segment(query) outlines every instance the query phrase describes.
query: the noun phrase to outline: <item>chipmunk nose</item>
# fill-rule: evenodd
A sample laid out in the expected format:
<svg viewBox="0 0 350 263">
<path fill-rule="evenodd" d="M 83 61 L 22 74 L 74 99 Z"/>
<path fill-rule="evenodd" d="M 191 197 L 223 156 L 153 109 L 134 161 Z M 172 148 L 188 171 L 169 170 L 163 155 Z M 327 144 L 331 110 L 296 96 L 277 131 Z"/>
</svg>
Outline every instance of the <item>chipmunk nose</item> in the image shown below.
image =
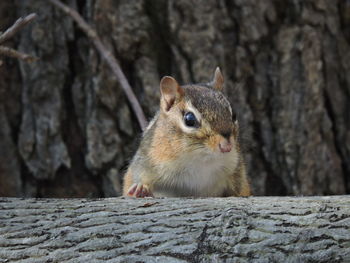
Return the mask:
<svg viewBox="0 0 350 263">
<path fill-rule="evenodd" d="M 232 148 L 232 144 L 227 140 L 223 140 L 225 141 L 221 141 L 219 144 L 220 151 L 223 153 L 230 152 Z"/>
</svg>

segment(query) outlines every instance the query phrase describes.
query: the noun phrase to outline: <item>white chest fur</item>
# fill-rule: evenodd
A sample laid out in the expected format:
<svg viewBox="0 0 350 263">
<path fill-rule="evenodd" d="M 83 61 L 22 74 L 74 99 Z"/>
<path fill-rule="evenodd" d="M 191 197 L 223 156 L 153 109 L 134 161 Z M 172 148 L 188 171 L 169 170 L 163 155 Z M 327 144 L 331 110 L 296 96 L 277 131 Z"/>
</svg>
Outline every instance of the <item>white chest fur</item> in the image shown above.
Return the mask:
<svg viewBox="0 0 350 263">
<path fill-rule="evenodd" d="M 228 180 L 232 179 L 232 175 L 237 168 L 238 162 L 238 157 L 237 152 L 233 151 L 229 153 L 209 153 L 205 152 L 185 154 L 180 158 L 162 165 L 158 171 L 161 179 L 155 186 L 154 191 L 155 196 L 220 196 L 225 190 L 228 184 Z"/>
</svg>

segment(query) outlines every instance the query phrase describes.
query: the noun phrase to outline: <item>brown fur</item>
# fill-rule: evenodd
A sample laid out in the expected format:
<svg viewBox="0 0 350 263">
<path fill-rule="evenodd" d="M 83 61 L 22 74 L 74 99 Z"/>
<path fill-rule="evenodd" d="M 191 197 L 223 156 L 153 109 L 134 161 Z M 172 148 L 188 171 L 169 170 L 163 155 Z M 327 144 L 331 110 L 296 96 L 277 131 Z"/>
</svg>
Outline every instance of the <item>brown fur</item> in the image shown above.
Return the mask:
<svg viewBox="0 0 350 263">
<path fill-rule="evenodd" d="M 165 162 L 176 159 L 181 153 L 182 152 L 181 141 L 175 139 L 171 140 L 162 130 L 158 129 L 159 130 L 156 130 L 154 135 L 157 140 L 153 140 L 149 152 L 149 156 L 153 164 L 162 163 L 160 162 Z"/>
<path fill-rule="evenodd" d="M 158 123 L 159 128 L 154 130 L 153 138 L 149 150 L 149 156 L 152 161 L 152 163 L 156 165 L 157 163 L 169 161 L 179 157 L 179 155 L 184 151 L 184 146 L 177 133 L 177 129 L 175 124 L 171 124 L 171 120 L 170 123 L 162 113 L 159 118 Z M 177 103 L 176 107 L 181 111 L 186 107 L 183 101 Z M 172 132 L 167 129 L 173 127 Z"/>
<path fill-rule="evenodd" d="M 251 194 L 250 186 L 246 178 L 245 177 L 241 178 L 243 179 L 242 187 L 240 192 L 239 195 L 239 196 L 246 197 L 250 196 Z"/>
<path fill-rule="evenodd" d="M 223 136 L 217 135 L 212 135 L 214 136 L 210 136 L 206 143 L 210 149 L 211 148 L 213 151 L 217 151 L 218 145 L 223 138 L 221 137 Z"/>
<path fill-rule="evenodd" d="M 130 169 L 129 169 L 125 175 L 124 178 L 123 191 L 123 195 L 127 197 L 128 191 L 133 184 L 134 183 L 133 180 L 132 175 Z"/>
<path fill-rule="evenodd" d="M 248 181 L 248 179 L 246 175 L 245 165 L 243 161 L 241 161 L 240 168 L 240 174 L 241 172 L 240 179 L 241 183 L 240 192 L 239 191 L 238 196 L 246 197 L 251 195 L 250 185 Z"/>
<path fill-rule="evenodd" d="M 185 154 L 189 154 L 190 158 L 195 158 L 191 154 L 206 148 L 223 157 L 229 156 L 225 159 L 219 158 L 218 163 L 224 162 L 228 169 L 232 169 L 237 161 L 237 165 L 233 174 L 217 174 L 221 181 L 212 182 L 213 195 L 207 190 L 201 194 L 196 191 L 196 196 L 246 196 L 250 196 L 250 188 L 246 174 L 244 162 L 239 147 L 237 138 L 238 134 L 238 126 L 234 124 L 229 103 L 220 91 L 223 80 L 220 72 L 217 68 L 213 84 L 178 86 L 176 80 L 170 77 L 164 77 L 161 82 L 161 109 L 154 122 L 145 133 L 139 149 L 124 178 L 123 194 L 127 195 L 130 188 L 135 183 L 143 185 L 145 189 L 152 191 L 156 185 L 167 190 L 173 196 L 186 196 L 192 190 L 176 188 L 186 182 L 186 174 L 181 174 L 183 170 L 176 170 L 188 159 L 180 159 Z M 184 132 L 181 127 L 184 113 L 190 109 L 186 107 L 191 107 L 198 111 L 201 117 L 199 128 Z M 220 152 L 218 144 L 229 139 L 233 146 L 231 151 L 235 151 L 237 155 L 226 155 Z M 238 156 L 238 162 L 236 157 L 229 165 L 231 156 Z M 186 183 L 191 188 L 195 182 L 191 181 Z M 198 189 L 208 189 L 206 182 L 203 187 Z M 190 166 L 189 171 L 193 173 L 194 166 Z M 224 186 L 225 191 L 219 194 L 221 190 Z M 216 89 L 212 89 L 209 85 L 214 85 Z M 216 163 L 207 163 L 209 167 Z M 200 173 L 195 172 L 194 179 Z M 179 184 L 176 180 L 185 180 Z M 204 181 L 214 177 L 206 177 Z M 206 174 L 205 169 L 202 174 Z M 180 176 L 179 179 L 173 177 Z M 202 181 L 197 184 L 201 185 Z"/>
</svg>

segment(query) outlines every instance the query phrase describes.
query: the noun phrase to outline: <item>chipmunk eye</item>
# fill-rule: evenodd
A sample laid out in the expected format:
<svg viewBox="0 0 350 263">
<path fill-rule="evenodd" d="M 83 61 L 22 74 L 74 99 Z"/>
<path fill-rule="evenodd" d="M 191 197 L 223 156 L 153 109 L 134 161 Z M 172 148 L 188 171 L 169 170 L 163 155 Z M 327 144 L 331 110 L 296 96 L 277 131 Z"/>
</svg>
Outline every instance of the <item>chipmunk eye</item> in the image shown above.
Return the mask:
<svg viewBox="0 0 350 263">
<path fill-rule="evenodd" d="M 195 116 L 192 112 L 189 112 L 185 113 L 184 117 L 184 121 L 186 125 L 186 126 L 191 127 L 196 127 L 198 123 L 198 122 Z"/>
</svg>

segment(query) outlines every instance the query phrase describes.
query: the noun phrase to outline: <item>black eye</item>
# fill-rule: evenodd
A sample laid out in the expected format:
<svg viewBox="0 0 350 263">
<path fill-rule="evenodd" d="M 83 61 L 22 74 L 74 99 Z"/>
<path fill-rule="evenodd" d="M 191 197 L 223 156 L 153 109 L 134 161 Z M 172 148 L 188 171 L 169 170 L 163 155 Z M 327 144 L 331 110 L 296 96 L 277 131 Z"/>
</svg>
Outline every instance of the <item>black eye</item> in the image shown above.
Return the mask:
<svg viewBox="0 0 350 263">
<path fill-rule="evenodd" d="M 186 125 L 186 126 L 191 127 L 196 127 L 198 123 L 198 122 L 195 116 L 192 112 L 189 112 L 185 113 L 184 117 L 184 121 Z"/>
</svg>

